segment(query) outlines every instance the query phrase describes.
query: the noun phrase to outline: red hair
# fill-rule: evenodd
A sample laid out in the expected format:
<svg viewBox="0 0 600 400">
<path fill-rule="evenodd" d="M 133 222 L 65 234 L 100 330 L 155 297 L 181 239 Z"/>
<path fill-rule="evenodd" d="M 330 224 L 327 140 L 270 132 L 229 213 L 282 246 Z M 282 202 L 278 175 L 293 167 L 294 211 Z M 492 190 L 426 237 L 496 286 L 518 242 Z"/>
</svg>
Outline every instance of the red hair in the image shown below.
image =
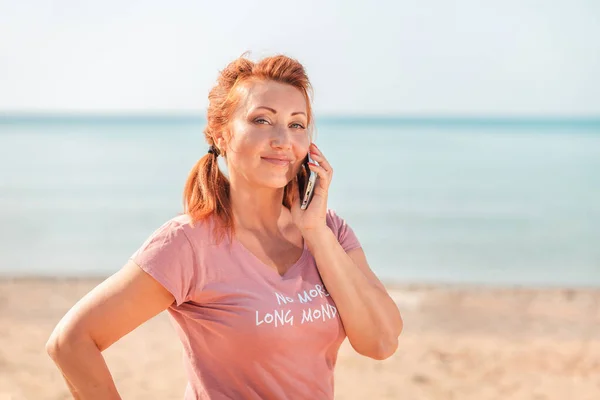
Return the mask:
<svg viewBox="0 0 600 400">
<path fill-rule="evenodd" d="M 293 86 L 301 91 L 306 100 L 308 129 L 310 135 L 312 131 L 313 119 L 311 101 L 312 88 L 304 68 L 297 60 L 282 55 L 265 58 L 255 63 L 242 56 L 230 63 L 220 74 L 216 84 L 209 93 L 209 104 L 207 112 L 207 124 L 204 130 L 205 138 L 210 147 L 215 145 L 214 134 L 225 131 L 240 100 L 237 88 L 244 84 L 257 81 L 265 81 L 269 80 Z M 219 168 L 216 154 L 208 153 L 201 158 L 194 166 L 190 172 L 186 182 L 183 195 L 184 213 L 190 216 L 193 222 L 201 221 L 214 214 L 221 223 L 215 227 L 218 235 L 226 233 L 232 234 L 234 230 L 229 189 L 229 182 Z M 282 204 L 289 209 L 291 205 L 291 193 L 292 181 L 285 186 Z"/>
</svg>

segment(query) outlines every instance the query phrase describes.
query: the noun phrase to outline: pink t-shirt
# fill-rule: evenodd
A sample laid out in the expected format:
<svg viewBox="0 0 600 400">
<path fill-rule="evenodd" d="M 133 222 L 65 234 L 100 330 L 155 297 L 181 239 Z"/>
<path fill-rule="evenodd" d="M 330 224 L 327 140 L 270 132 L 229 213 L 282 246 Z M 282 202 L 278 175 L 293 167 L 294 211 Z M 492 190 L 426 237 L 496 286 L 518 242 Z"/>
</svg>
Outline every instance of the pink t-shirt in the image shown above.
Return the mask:
<svg viewBox="0 0 600 400">
<path fill-rule="evenodd" d="M 237 240 L 230 241 L 227 237 L 218 245 L 212 233 L 213 219 L 191 227 L 189 216 L 181 215 L 169 220 L 154 232 L 132 256 L 132 260 L 173 294 L 175 301 L 168 310 L 184 349 L 184 363 L 188 379 L 184 399 L 334 399 L 334 368 L 339 348 L 346 335 L 334 302 L 324 286 L 313 257 L 305 245 L 302 255 L 283 277 L 274 269 L 261 262 Z M 332 209 L 327 212 L 327 223 L 346 252 L 361 246 L 351 228 Z"/>
</svg>

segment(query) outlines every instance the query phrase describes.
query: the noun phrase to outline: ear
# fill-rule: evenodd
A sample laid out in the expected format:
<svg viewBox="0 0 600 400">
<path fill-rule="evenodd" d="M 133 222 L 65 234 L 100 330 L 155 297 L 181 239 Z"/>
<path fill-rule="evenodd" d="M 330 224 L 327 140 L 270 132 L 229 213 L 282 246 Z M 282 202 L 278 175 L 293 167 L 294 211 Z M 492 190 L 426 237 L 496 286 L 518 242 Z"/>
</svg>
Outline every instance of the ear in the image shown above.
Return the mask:
<svg viewBox="0 0 600 400">
<path fill-rule="evenodd" d="M 220 150 L 218 151 L 225 152 L 227 149 L 227 141 L 225 137 L 222 132 L 217 132 L 213 137 L 213 139 L 217 148 Z"/>
</svg>

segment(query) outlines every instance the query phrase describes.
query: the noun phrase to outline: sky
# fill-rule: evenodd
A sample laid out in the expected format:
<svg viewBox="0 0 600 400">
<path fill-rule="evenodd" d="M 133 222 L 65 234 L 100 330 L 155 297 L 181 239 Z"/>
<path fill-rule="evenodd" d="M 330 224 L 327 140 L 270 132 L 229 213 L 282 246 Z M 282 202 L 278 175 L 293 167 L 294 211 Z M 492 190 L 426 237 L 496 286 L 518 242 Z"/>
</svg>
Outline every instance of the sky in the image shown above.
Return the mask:
<svg viewBox="0 0 600 400">
<path fill-rule="evenodd" d="M 234 0 L 222 1 L 82 0 L 44 1 L 0 0 L 0 112 L 183 113 L 205 113 L 208 92 L 227 63 L 249 50 L 251 59 L 282 53 L 298 59 L 305 67 L 314 87 L 314 108 L 320 114 L 483 116 L 600 116 L 600 3 L 596 0 L 516 0 L 492 1 L 409 0 L 368 1 L 332 0 L 274 1 Z"/>
</svg>

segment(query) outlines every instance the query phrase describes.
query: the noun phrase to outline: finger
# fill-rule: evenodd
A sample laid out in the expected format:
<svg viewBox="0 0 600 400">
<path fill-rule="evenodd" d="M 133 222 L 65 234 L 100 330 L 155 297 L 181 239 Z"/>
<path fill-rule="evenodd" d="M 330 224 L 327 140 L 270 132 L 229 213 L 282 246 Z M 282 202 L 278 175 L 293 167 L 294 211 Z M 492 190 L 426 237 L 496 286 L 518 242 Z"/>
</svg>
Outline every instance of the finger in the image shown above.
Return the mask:
<svg viewBox="0 0 600 400">
<path fill-rule="evenodd" d="M 313 148 L 313 151 L 311 151 L 311 158 L 312 158 L 320 164 L 328 173 L 332 173 L 333 169 L 328 161 L 320 150 L 316 149 L 316 152 Z"/>
<path fill-rule="evenodd" d="M 318 178 L 317 181 L 318 183 L 317 188 L 320 188 L 326 191 L 328 189 L 330 182 L 330 177 L 328 173 L 322 166 L 311 163 L 307 163 L 310 169 L 318 174 Z"/>
</svg>

